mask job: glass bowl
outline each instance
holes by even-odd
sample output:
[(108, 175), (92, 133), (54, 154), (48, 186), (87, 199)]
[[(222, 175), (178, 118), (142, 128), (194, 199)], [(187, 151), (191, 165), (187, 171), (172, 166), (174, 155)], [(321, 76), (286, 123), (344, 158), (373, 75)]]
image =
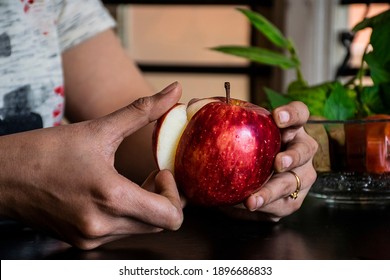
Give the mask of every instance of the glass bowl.
[(313, 160), (314, 167), (317, 171), (317, 178), (308, 195), (325, 200), (329, 204), (362, 205), (379, 205), (383, 206), (390, 205), (390, 116), (378, 115), (362, 120), (335, 121), (323, 120), (310, 120), (305, 127), (306, 131), (318, 142), (319, 146), (318, 151)]

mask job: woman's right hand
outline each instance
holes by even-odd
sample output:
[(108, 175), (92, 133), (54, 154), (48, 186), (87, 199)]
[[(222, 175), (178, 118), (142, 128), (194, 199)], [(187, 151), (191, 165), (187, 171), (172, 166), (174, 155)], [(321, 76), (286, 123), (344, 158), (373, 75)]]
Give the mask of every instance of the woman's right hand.
[(153, 172), (141, 187), (119, 174), (114, 167), (115, 152), (124, 138), (161, 116), (179, 100), (181, 93), (181, 87), (175, 83), (154, 96), (142, 98), (115, 112), (99, 119), (51, 128), (37, 130), (0, 137), (0, 163), (2, 167), (0, 174), (0, 216), (23, 220), (28, 224), (45, 230), (59, 238), (77, 247), (84, 249), (91, 249), (113, 240), (132, 234), (156, 232), (163, 229), (174, 230), (179, 228), (183, 220), (182, 206), (174, 178), (168, 171)]

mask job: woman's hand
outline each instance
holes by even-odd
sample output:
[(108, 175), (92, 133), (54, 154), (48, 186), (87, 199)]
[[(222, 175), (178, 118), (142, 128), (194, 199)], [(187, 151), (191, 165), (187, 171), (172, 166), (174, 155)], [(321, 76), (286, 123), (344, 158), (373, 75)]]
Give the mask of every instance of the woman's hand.
[[(304, 131), (303, 125), (307, 122), (309, 116), (309, 112), (305, 104), (301, 102), (291, 102), (290, 104), (276, 108), (273, 112), (273, 116), (282, 133), (282, 146), (285, 148), (276, 156), (275, 163), (275, 173), (263, 187), (244, 201), (243, 205), (224, 210), (237, 217), (261, 220), (278, 221), (282, 218), (291, 214), (300, 208), (310, 188), (315, 181), (317, 175), (312, 163), (313, 158), (317, 150), (318, 145), (316, 141)], [(301, 185), (296, 200), (289, 196), (297, 190), (298, 182)], [(289, 172), (291, 170), (299, 177), (300, 183), (293, 173)]]
[[(122, 176), (114, 169), (115, 152), (122, 141), (137, 130), (160, 117), (179, 100), (181, 93), (180, 85), (174, 83), (156, 95), (139, 99), (131, 104), (107, 116), (90, 121), (5, 136), (0, 138), (1, 154), (0, 161), (2, 168), (0, 175), (0, 215), (21, 220), (45, 230), (59, 238), (79, 248), (89, 249), (130, 234), (157, 232), (163, 229), (175, 230), (180, 227), (183, 219), (182, 206), (173, 176), (167, 171), (153, 172), (141, 187)], [(129, 161), (138, 159), (128, 158)]]

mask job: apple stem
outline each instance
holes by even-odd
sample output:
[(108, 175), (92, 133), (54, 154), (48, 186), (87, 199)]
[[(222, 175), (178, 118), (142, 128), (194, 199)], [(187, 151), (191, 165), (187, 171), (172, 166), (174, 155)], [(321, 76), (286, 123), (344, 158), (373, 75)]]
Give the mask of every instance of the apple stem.
[(230, 102), (230, 82), (225, 82), (224, 87), (225, 85), (226, 97), (226, 103), (229, 104)]

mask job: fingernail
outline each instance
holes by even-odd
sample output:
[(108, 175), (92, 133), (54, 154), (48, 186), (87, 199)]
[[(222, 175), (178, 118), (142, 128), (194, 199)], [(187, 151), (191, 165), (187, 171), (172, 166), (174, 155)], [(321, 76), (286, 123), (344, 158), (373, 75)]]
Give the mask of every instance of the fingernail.
[(282, 111), (278, 113), (279, 120), (281, 124), (287, 123), (290, 119), (290, 116), (288, 112), (286, 111)]
[(285, 169), (289, 167), (292, 163), (293, 161), (291, 157), (289, 156), (283, 156), (281, 160), (282, 164), (282, 168)]
[(177, 87), (178, 82), (176, 81), (174, 82), (165, 88), (159, 93), (162, 94), (166, 94), (170, 92), (175, 88)]
[(264, 201), (263, 197), (259, 196), (257, 196), (256, 199), (256, 209), (258, 209), (263, 206), (264, 202)]
[(261, 207), (262, 207), (262, 206), (264, 203), (264, 199), (260, 196), (256, 196), (254, 197), (255, 199), (255, 208), (251, 209), (251, 211), (255, 211)]

